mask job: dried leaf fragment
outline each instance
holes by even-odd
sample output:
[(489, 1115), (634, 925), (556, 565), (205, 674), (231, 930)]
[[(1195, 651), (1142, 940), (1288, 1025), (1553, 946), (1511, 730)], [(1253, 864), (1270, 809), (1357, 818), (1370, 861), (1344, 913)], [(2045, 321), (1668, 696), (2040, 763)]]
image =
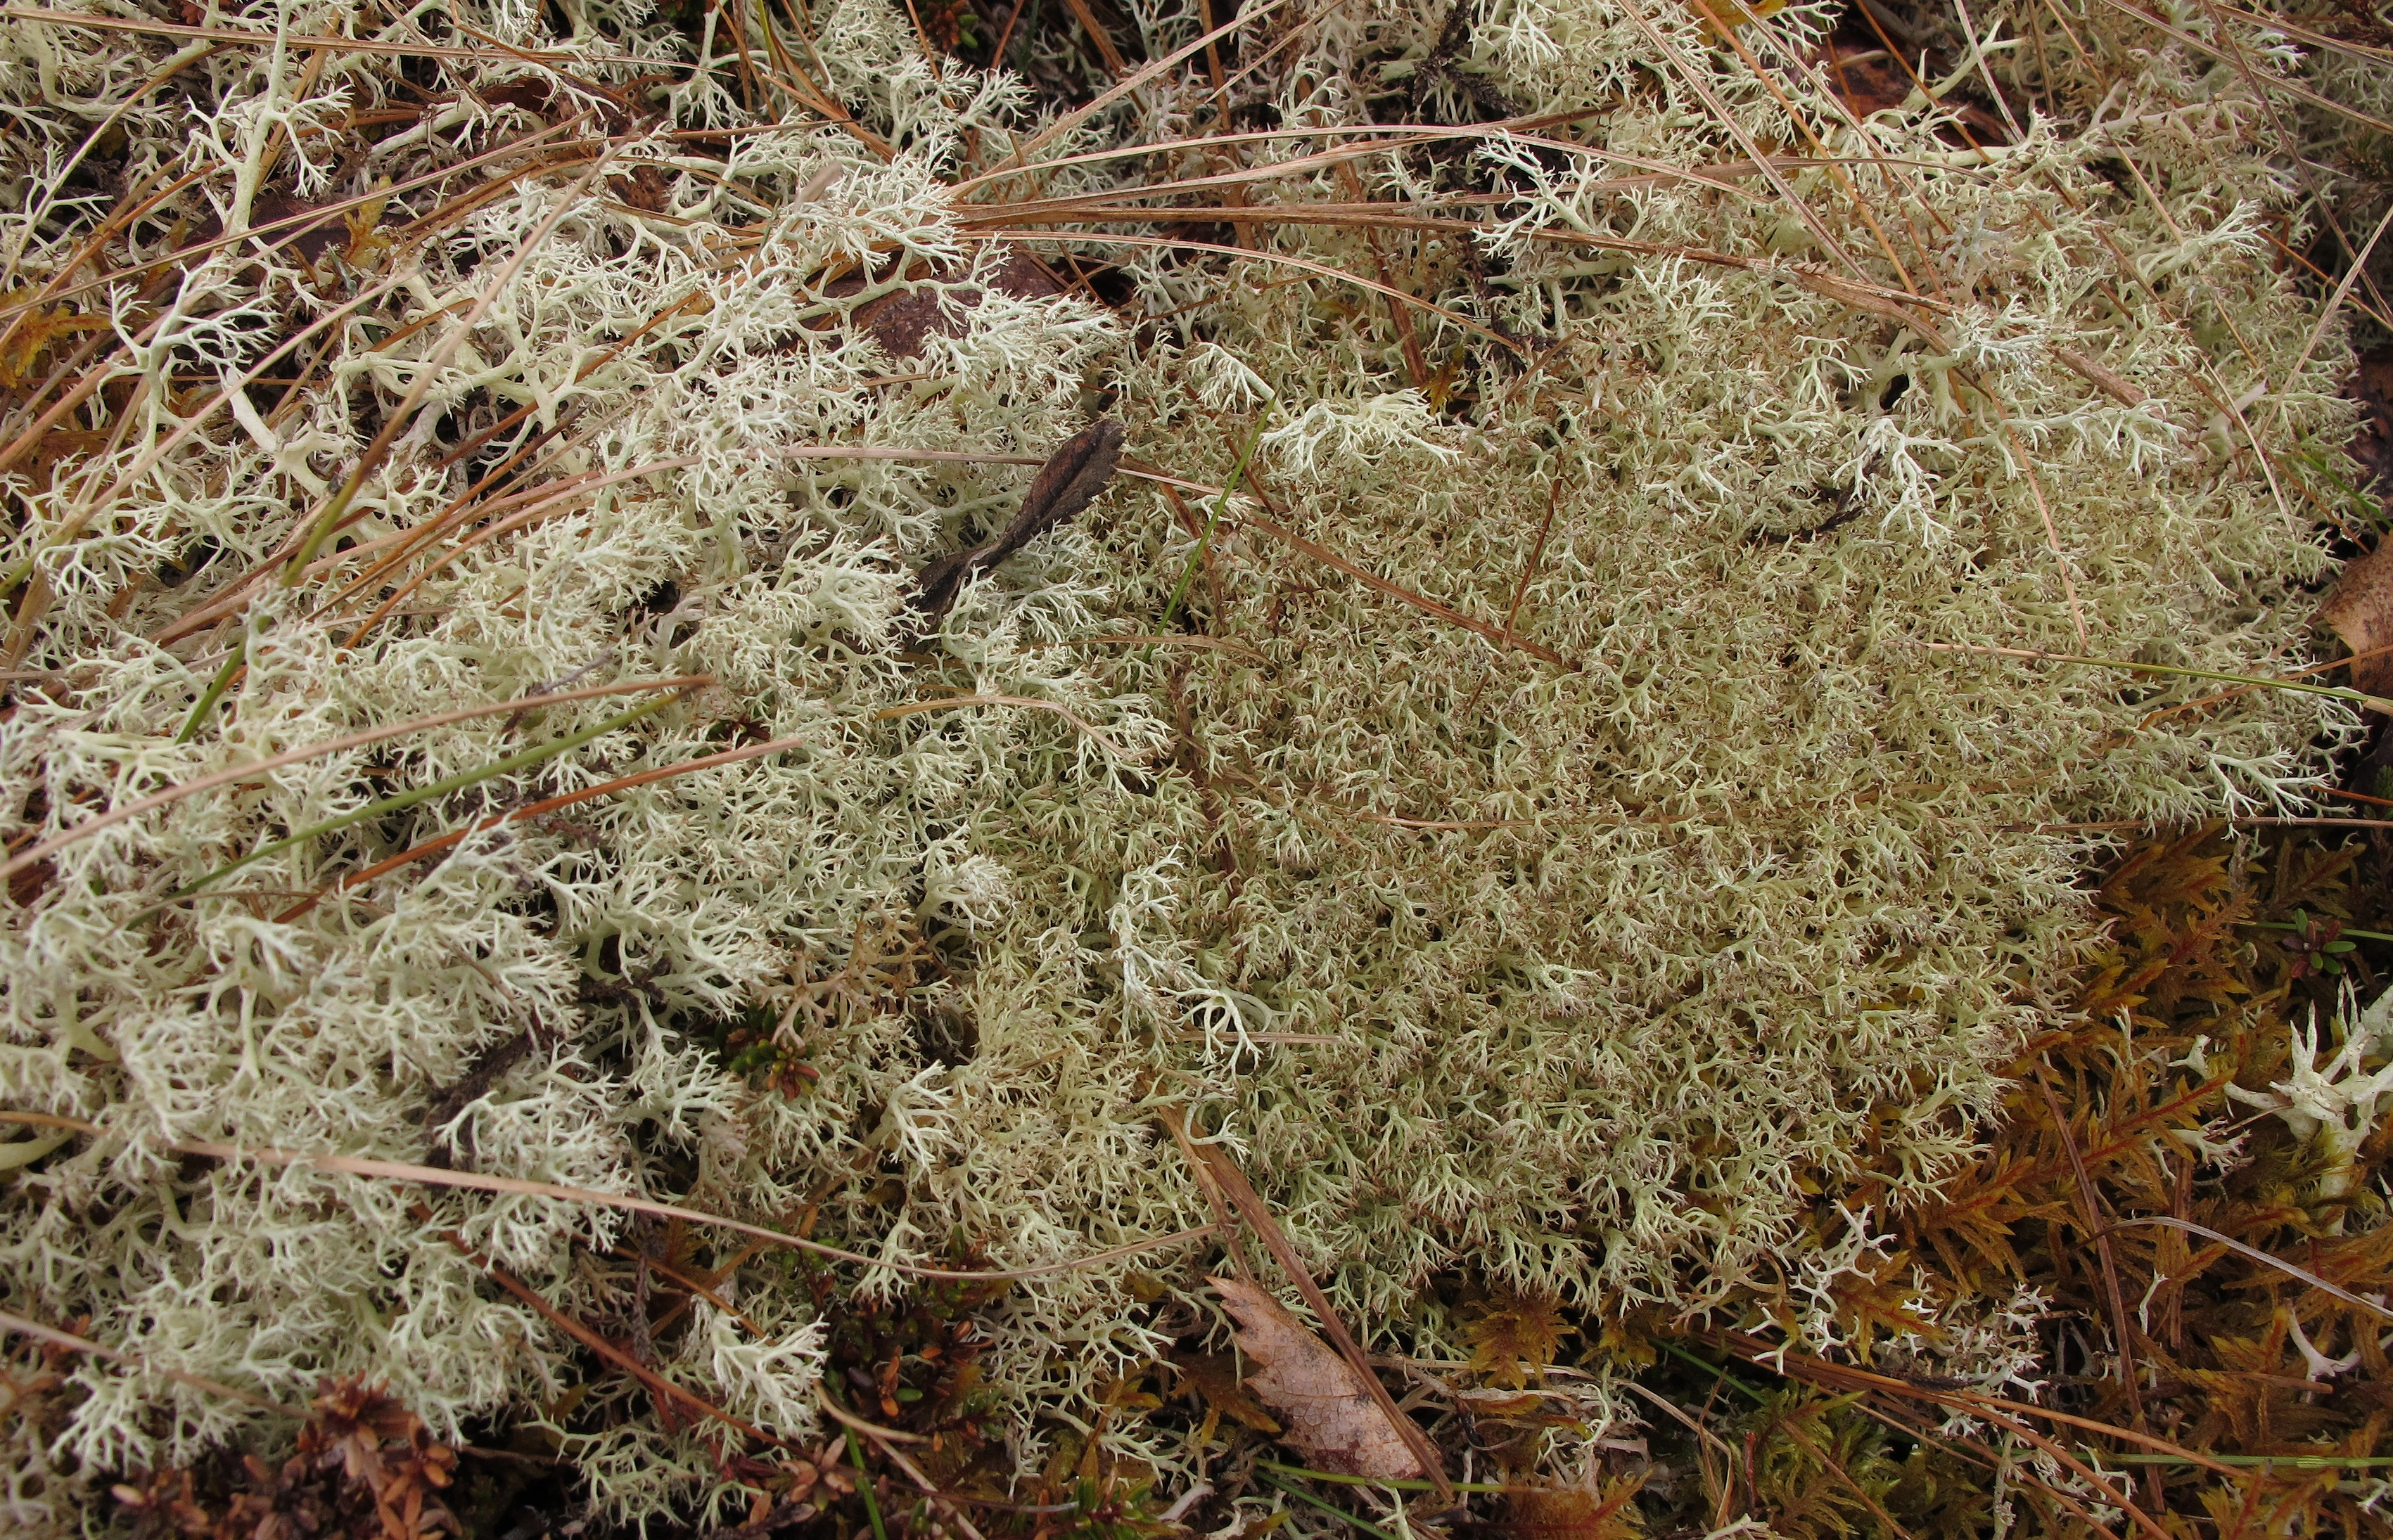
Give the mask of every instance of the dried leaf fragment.
[(1124, 437), (1123, 425), (1111, 419), (1100, 419), (1067, 440), (1043, 464), (1027, 492), (1015, 519), (997, 541), (986, 546), (937, 558), (922, 570), (913, 607), (933, 616), (943, 615), (970, 574), (997, 566), (1034, 539), (1069, 520), (1094, 501), (1111, 480), (1119, 459)]
[(437, 1442), (418, 1416), (383, 1390), (353, 1377), (321, 1382), (293, 1455), (276, 1466), (254, 1455), (201, 1468), (169, 1468), (112, 1485), (110, 1494), (138, 1540), (188, 1540), (194, 1536), (241, 1537), (247, 1540), (428, 1540), (435, 1533), (462, 1533), (464, 1528), (435, 1494), (451, 1485), (458, 1457), (456, 1449)]
[[(982, 288), (959, 282), (961, 270), (942, 268), (922, 275), (931, 283), (949, 286), (909, 288), (860, 306), (854, 319), (896, 359), (920, 359), (933, 337), (961, 337), (967, 332), (969, 312), (980, 306), (985, 296)], [(1040, 263), (1016, 253), (997, 266), (988, 277), (987, 290), (1016, 298), (1040, 300), (1066, 293), (1064, 285)]]
[(2393, 655), (2364, 656), (2393, 645), (2393, 545), (2380, 545), (2377, 550), (2347, 565), (2318, 615), (2355, 656), (2351, 667), (2353, 687), (2371, 695), (2393, 694)]
[(1279, 1414), (1287, 1428), (1282, 1441), (1320, 1469), (1380, 1480), (1419, 1480), (1428, 1473), (1351, 1364), (1262, 1288), (1239, 1280), (1216, 1277), (1210, 1279), (1238, 1325), (1237, 1344), (1256, 1366), (1246, 1381), (1259, 1398)]
[(2147, 398), (2146, 393), (2118, 373), (2084, 354), (2065, 347), (2055, 347), (2054, 355), (2062, 364), (2125, 406), (2139, 406)]
[(1717, 41), (1722, 39), (1729, 33), (1759, 19), (1770, 16), (1784, 8), (1786, 0), (1759, 0), (1759, 4), (1749, 6), (1739, 4), (1737, 0), (1693, 0), (1691, 7), (1703, 23), (1707, 38)]
[(1607, 1484), (1602, 1494), (1580, 1488), (1515, 1488), (1506, 1494), (1506, 1512), (1499, 1528), (1515, 1540), (1630, 1540), (1643, 1533), (1641, 1516), (1630, 1500), (1643, 1482), (1642, 1477), (1618, 1479)]

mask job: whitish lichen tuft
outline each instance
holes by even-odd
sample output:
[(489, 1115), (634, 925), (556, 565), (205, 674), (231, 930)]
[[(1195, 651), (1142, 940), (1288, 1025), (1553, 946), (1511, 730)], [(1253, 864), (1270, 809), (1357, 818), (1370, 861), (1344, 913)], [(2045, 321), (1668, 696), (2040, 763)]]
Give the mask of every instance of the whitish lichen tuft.
[[(600, 1510), (621, 1520), (746, 1515), (705, 1434), (620, 1375), (586, 1390), (580, 1347), (488, 1271), (628, 1341), (652, 1242), (618, 1209), (177, 1153), (193, 1142), (420, 1162), (696, 1205), (908, 1263), (1049, 1264), (1210, 1220), (1155, 1109), (1172, 1103), (1229, 1143), (1338, 1305), (1368, 1329), (1453, 1351), (1419, 1291), (1443, 1268), (1576, 1302), (1699, 1311), (1733, 1299), (1865, 1151), (1904, 1203), (1953, 1168), (2086, 934), (2076, 865), (2112, 821), (2303, 811), (2349, 709), (2277, 691), (2232, 695), (1967, 649), (2023, 648), (2266, 674), (2299, 665), (2349, 412), (2334, 395), (2349, 353), (2274, 254), (2315, 207), (2244, 71), (2298, 74), (2300, 54), (2226, 11), (2181, 25), (2249, 42), (2241, 69), (2100, 7), (2061, 25), (2134, 64), (2096, 64), (2038, 9), (1987, 7), (2020, 130), (1973, 150), (1926, 96), (1863, 116), (1840, 108), (1809, 49), (1836, 18), (1798, 4), (1722, 35), (1686, 7), (1552, 0), (1297, 4), (1255, 24), (1223, 98), (1200, 54), (1067, 126), (1053, 96), (1066, 34), (1027, 34), (1017, 76), (937, 55), (882, 0), (816, 5), (811, 28), (735, 6), (687, 33), (640, 6), (262, 0), (237, 25), (289, 40), (210, 46), (125, 2), (0, 27), (11, 624), (0, 771), (13, 853), (174, 784), (463, 705), (705, 673), (713, 683), (567, 750), (404, 806), (384, 805), (660, 698), (601, 696), (428, 727), (217, 785), (61, 846), (17, 874), (0, 958), (0, 1103), (100, 1128), (18, 1129), (0, 1233), (7, 1310), (84, 1329), (146, 1363), (296, 1403), (327, 1376), (368, 1376), (451, 1438), (477, 1416), (550, 1416)], [(1193, 1294), (1207, 1258), (1187, 1246), (1027, 1279), (984, 1313), (984, 1369), (1028, 1462), (1064, 1409), (1162, 1351), (1153, 1289)], [(253, 1408), (122, 1363), (79, 1359), (62, 1427), (13, 1426), (12, 1522), (67, 1523), (102, 1477), (268, 1435)], [(654, 1370), (771, 1433), (815, 1436), (824, 1323), (802, 1273), (752, 1267), (653, 1345)], [(1120, 418), (1137, 476), (965, 589), (927, 636), (909, 605), (918, 568), (1003, 529), (1037, 462), (1101, 411)], [(1994, 1305), (1970, 1340), (1989, 1385), (2030, 1375)], [(1193, 7), (1129, 6), (1147, 58), (1194, 39)], [(1182, 1448), (1117, 1418), (1102, 1438), (1185, 1484)], [(1395, 117), (1482, 127), (1327, 156)], [(1225, 100), (1238, 150), (1100, 151), (1221, 128)], [(784, 738), (766, 755), (634, 786), (616, 778)], [(1187, 190), (1166, 226), (1127, 192), (1247, 168)], [(2311, 79), (2386, 113), (2381, 77)]]

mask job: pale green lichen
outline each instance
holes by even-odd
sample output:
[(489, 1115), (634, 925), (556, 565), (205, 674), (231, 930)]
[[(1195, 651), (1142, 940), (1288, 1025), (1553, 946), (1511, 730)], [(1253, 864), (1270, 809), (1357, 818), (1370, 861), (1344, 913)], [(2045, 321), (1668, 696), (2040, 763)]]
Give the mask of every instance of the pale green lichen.
[[(242, 1163), (177, 1163), (178, 1140), (421, 1160), (438, 1138), (513, 1176), (690, 1201), (777, 1224), (820, 1189), (827, 1230), (892, 1260), (1046, 1263), (1210, 1217), (1152, 1109), (1220, 1129), (1333, 1296), (1371, 1329), (1450, 1347), (1416, 1309), (1432, 1272), (1602, 1302), (1730, 1300), (1863, 1154), (1923, 1194), (1969, 1148), (2083, 934), (2078, 863), (2105, 836), (2039, 826), (2300, 810), (2353, 719), (2318, 698), (2251, 694), (2174, 713), (2191, 692), (1923, 643), (2130, 656), (2243, 672), (2308, 658), (2306, 589), (2329, 565), (2308, 466), (2339, 466), (2347, 350), (2270, 260), (2267, 225), (2296, 194), (2247, 82), (2148, 34), (2132, 71), (2102, 75), (2055, 42), (2033, 86), (2061, 124), (1980, 154), (1922, 100), (1861, 124), (1808, 114), (1929, 296), (1904, 297), (1859, 202), (1816, 163), (1717, 185), (1654, 175), (1804, 137), (1690, 12), (1632, 0), (1490, 4), (1424, 93), (1430, 111), (1583, 113), (1570, 140), (1523, 129), (1440, 154), (1358, 158), (1365, 193), (1504, 189), (1486, 234), (1375, 239), (1350, 228), (1283, 225), (1263, 244), (1435, 299), (1415, 313), (1416, 379), (1383, 296), (1264, 266), (1108, 241), (1104, 225), (1066, 239), (1134, 296), (1110, 311), (993, 286), (1002, 255), (947, 185), (1037, 125), (1013, 78), (942, 61), (935, 72), (898, 7), (843, 0), (817, 11), (808, 65), (893, 151), (795, 111), (772, 130), (701, 141), (673, 130), (752, 125), (736, 71), (677, 68), (646, 8), (286, 4), (249, 15), (298, 35), (473, 35), (549, 49), (595, 86), (667, 76), (654, 127), (398, 241), (336, 239), (315, 265), (235, 244), (80, 300), (121, 327), (94, 443), (12, 476), (12, 561), (49, 594), (0, 738), (12, 831), (42, 838), (90, 811), (281, 750), (556, 682), (713, 674), (718, 684), (663, 714), (536, 769), (246, 867), (195, 898), (167, 895), (272, 840), (624, 708), (619, 698), (549, 707), (307, 761), (61, 849), (7, 935), (0, 1100), (101, 1124), (13, 1177), (1, 1212), (8, 1307), (286, 1401), (362, 1373), (447, 1434), (466, 1417), (554, 1403), (574, 1349), (447, 1234), (594, 1319), (627, 1308), (620, 1215)], [(8, 286), (76, 281), (77, 244), (101, 211), (62, 184), (90, 125), (112, 114), (127, 178), (208, 171), (134, 238), (259, 224), (268, 192), (316, 202), (410, 180), (541, 125), (496, 86), (542, 81), (595, 133), (594, 90), (506, 57), (438, 66), (455, 99), (418, 126), (356, 148), (331, 130), (393, 99), (376, 59), (10, 20), (3, 30)], [(967, 588), (933, 637), (909, 646), (913, 568), (1010, 516), (1029, 470), (802, 449), (1045, 455), (1103, 393), (1132, 453), (1203, 485), (1260, 426), (1255, 496), (1234, 496), (1185, 607), (1233, 648), (1122, 645), (1151, 631), (1195, 548), (1152, 488), (1126, 479), (1099, 507)], [(1443, 7), (1357, 0), (1280, 12), (1238, 100), (1279, 114), (1249, 163), (1291, 162), (1408, 90), (1445, 27)], [(1027, 1458), (1055, 1407), (1163, 1345), (1121, 1280), (1134, 1265), (1189, 1298), (1191, 1251), (1049, 1274), (990, 1309), (992, 1378)], [(117, 1365), (70, 1369), (85, 1397), (51, 1443), (19, 1442), (11, 1518), (61, 1521), (80, 1482), (247, 1436), (250, 1410)], [(777, 1431), (810, 1429), (819, 1342), (802, 1290), (745, 1294), (762, 1342), (710, 1306), (661, 1371)], [(325, 607), (381, 541), (436, 518), (515, 447), (563, 494), (519, 529), (470, 546), (349, 641), (382, 595)], [(605, 1511), (745, 1512), (690, 1431), (638, 1420), (566, 1443)], [(288, 320), (396, 280), (390, 297), (337, 321), (322, 385), (263, 411), (244, 396), (154, 464), (142, 457)], [(327, 882), (485, 813), (745, 742), (804, 735), (803, 746), (468, 838), (286, 920), (274, 917)], [(430, 370), (426, 406), (363, 489), (333, 575), (285, 587), (272, 568), (352, 469), (380, 414)], [(804, 1016), (809, 1096), (760, 1093), (700, 1039), (703, 1024), (757, 1008)], [(1170, 73), (1043, 147), (1045, 160), (1209, 125), (1210, 79)], [(948, 975), (899, 1001), (826, 984), (864, 937), (919, 933)], [(1002, 187), (1047, 198), (1219, 169), (1200, 154), (1090, 161)], [(948, 290), (955, 324), (894, 359), (857, 307), (899, 287)], [(1296, 553), (1256, 519), (1493, 627), (1517, 629), (1556, 665), (1445, 622)], [(425, 1111), (481, 1054), (528, 1030), (535, 1050), (435, 1129)], [(434, 316), (473, 304), (530, 232), (559, 216), (443, 362)], [(1306, 164), (1253, 195), (1288, 204), (1354, 200), (1332, 167)], [(177, 737), (237, 639), (247, 672), (188, 743)], [(237, 572), (264, 571), (216, 624), (169, 633)], [(1751, 24), (1766, 54), (1829, 20), (1811, 6)], [(1172, 1473), (1188, 1456), (1132, 1422), (1103, 1436)], [(1131, 7), (1155, 52), (1196, 35), (1176, 7)], [(934, 1056), (921, 1021), (969, 1022), (977, 1051)], [(149, 575), (206, 540), (203, 577), (164, 589)], [(2115, 52), (2130, 22), (2096, 7), (2073, 24)], [(1005, 704), (875, 716), (946, 689)]]

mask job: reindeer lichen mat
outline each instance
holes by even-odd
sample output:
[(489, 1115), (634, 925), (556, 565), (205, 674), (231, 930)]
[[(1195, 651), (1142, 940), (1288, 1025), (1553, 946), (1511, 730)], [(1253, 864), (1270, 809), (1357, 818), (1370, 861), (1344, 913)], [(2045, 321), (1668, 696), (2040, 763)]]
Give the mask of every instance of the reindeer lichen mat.
[[(1132, 1468), (1151, 1515), (1205, 1476), (1208, 1444), (1155, 1409), (1158, 1359), (1225, 1348), (1223, 1197), (1168, 1119), (1229, 1158), (1362, 1344), (1432, 1364), (1468, 1355), (1435, 1278), (1612, 1314), (1651, 1306), (1829, 1344), (1798, 1307), (1876, 1220), (1836, 1198), (1869, 1171), (1876, 1214), (1924, 1194), (1975, 1144), (2007, 1057), (2051, 1007), (2087, 933), (2076, 873), (2118, 827), (2198, 816), (2306, 814), (2349, 702), (2020, 655), (2070, 655), (2282, 678), (2303, 667), (2346, 464), (2345, 320), (2296, 262), (2324, 205), (2286, 125), (2375, 148), (2321, 92), (2339, 82), (2244, 12), (1988, 5), (1973, 14), (1595, 0), (1278, 0), (1202, 31), (1204, 7), (486, 5), (71, 3), (0, 21), (7, 880), (1, 1105), (0, 1301), (40, 1411), (7, 1422), (7, 1525), (163, 1521), (158, 1478), (222, 1447), (279, 1458), (324, 1380), (378, 1387), (439, 1440), (559, 1457), (592, 1522), (730, 1523), (774, 1515), (851, 1416), (937, 1441), (856, 1444), (855, 1458), (992, 1500)], [(1516, 1455), (1558, 1472), (1644, 1414), (1589, 1361)], [(1880, 12), (1903, 26), (1862, 90), (1837, 44)], [(871, 1259), (871, 1267), (596, 1195), (713, 1214)], [(1291, 1281), (1248, 1230), (1240, 1253), (1292, 1305)], [(941, 1284), (898, 1267), (1024, 1274)]]

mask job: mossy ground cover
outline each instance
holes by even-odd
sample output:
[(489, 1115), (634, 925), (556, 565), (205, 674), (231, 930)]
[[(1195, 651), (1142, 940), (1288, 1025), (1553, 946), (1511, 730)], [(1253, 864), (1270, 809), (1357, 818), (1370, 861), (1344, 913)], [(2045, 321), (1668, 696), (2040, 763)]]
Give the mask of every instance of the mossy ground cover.
[[(2368, 1464), (2243, 1476), (2244, 1457), (2376, 1459), (2380, 1351), (2353, 1306), (2185, 1223), (2358, 1289), (2380, 1264), (2379, 1021), (2317, 980), (2370, 985), (2372, 900), (2331, 829), (2249, 870), (2260, 831), (2370, 805), (2331, 796), (2369, 731), (2311, 626), (2320, 589), (2380, 525), (2353, 444), (2351, 326), (2378, 325), (2388, 34), (2353, 13), (1565, 3), (1206, 7), (294, 4), (10, 10), (1, 38), (7, 600), (6, 1099), (5, 1308), (22, 1324), (7, 1501), (16, 1522), (264, 1534), (274, 1525), (834, 1532), (1394, 1526), (1955, 1533), (2376, 1521)], [(1210, 1272), (1244, 1259), (1353, 1325), (1473, 1505), (1464, 1517), (1288, 1468), (1239, 1374)], [(1005, 539), (1051, 454), (1119, 439), (1101, 497)], [(2146, 831), (2210, 819), (2228, 830), (2093, 879)], [(2062, 1444), (1988, 1395), (2081, 1416)], [(1223, 1207), (1218, 1161), (1251, 1182), (1264, 1219)]]

